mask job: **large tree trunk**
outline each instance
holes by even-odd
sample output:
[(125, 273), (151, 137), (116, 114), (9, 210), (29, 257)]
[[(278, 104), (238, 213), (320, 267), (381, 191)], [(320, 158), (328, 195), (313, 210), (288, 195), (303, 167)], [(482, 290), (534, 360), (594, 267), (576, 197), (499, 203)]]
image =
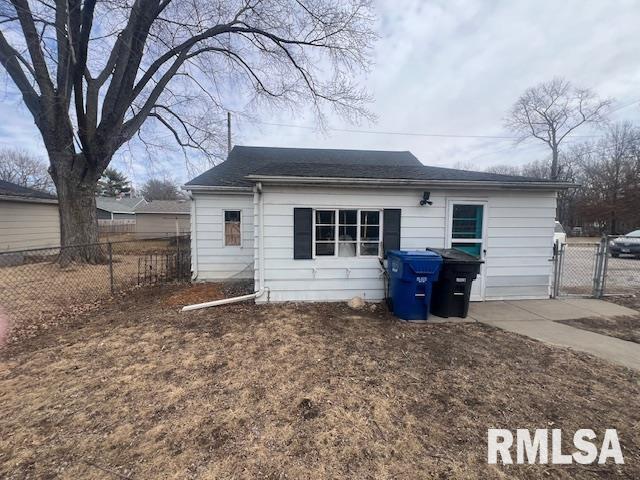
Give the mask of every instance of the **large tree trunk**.
[(52, 158), (52, 163), (55, 167), (52, 172), (52, 176), (57, 189), (60, 218), (61, 242), (62, 250), (60, 258), (61, 264), (67, 264), (74, 261), (89, 263), (103, 263), (106, 259), (106, 253), (101, 246), (96, 245), (99, 240), (95, 194), (96, 182), (99, 176), (94, 169), (88, 167), (82, 155), (75, 155), (64, 158)]

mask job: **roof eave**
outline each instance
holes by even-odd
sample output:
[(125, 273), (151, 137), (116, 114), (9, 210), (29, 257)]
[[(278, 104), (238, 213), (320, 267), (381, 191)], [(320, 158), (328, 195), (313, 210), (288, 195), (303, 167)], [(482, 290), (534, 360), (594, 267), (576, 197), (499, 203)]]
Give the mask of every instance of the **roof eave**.
[(454, 188), (458, 187), (484, 189), (490, 188), (509, 189), (529, 189), (552, 190), (561, 190), (578, 187), (578, 184), (559, 182), (543, 182), (494, 181), (460, 180), (427, 180), (405, 179), (381, 179), (359, 178), (310, 177), (290, 176), (247, 175), (246, 178), (253, 181), (259, 181), (272, 184), (301, 185), (309, 184), (334, 186), (349, 185), (384, 186), (401, 186), (432, 187)]
[(34, 197), (30, 197), (13, 195), (0, 195), (0, 200), (16, 202), (31, 203), (56, 204), (55, 205), (59, 204), (57, 199), (50, 199)]

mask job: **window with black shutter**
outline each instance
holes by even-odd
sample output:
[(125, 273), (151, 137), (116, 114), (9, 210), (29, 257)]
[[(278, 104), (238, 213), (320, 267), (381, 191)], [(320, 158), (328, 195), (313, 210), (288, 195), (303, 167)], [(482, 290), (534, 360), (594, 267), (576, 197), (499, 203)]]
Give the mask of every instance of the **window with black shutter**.
[(401, 209), (384, 209), (383, 214), (383, 243), (384, 257), (386, 257), (389, 250), (396, 250), (400, 249)]
[(294, 208), (294, 259), (312, 259), (313, 235), (313, 212), (311, 208)]

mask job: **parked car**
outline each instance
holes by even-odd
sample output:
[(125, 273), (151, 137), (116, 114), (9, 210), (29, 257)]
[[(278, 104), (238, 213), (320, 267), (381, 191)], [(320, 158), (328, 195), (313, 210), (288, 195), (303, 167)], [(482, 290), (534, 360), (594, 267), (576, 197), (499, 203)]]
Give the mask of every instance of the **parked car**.
[(567, 236), (565, 231), (561, 223), (557, 221), (555, 221), (554, 238), (554, 244), (562, 245), (567, 243), (566, 242)]
[(609, 245), (611, 256), (615, 258), (621, 255), (633, 255), (640, 258), (640, 230), (635, 230), (625, 235), (612, 240)]

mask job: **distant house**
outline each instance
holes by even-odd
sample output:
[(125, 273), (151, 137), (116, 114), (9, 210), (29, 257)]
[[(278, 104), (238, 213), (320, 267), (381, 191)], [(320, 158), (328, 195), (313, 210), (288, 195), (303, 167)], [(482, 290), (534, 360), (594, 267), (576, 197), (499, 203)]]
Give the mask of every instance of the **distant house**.
[(13, 183), (0, 180), (0, 252), (20, 250), (44, 247), (56, 247), (60, 245), (60, 224), (57, 199), (54, 195), (29, 188), (23, 187)]
[(136, 236), (139, 238), (146, 238), (163, 237), (188, 234), (190, 231), (190, 201), (186, 200), (167, 201), (163, 200), (157, 200), (139, 205), (135, 210), (136, 218)]
[(114, 197), (96, 197), (97, 216), (98, 220), (128, 220), (135, 221), (135, 208), (139, 205), (146, 203), (145, 198), (123, 198), (119, 199)]

